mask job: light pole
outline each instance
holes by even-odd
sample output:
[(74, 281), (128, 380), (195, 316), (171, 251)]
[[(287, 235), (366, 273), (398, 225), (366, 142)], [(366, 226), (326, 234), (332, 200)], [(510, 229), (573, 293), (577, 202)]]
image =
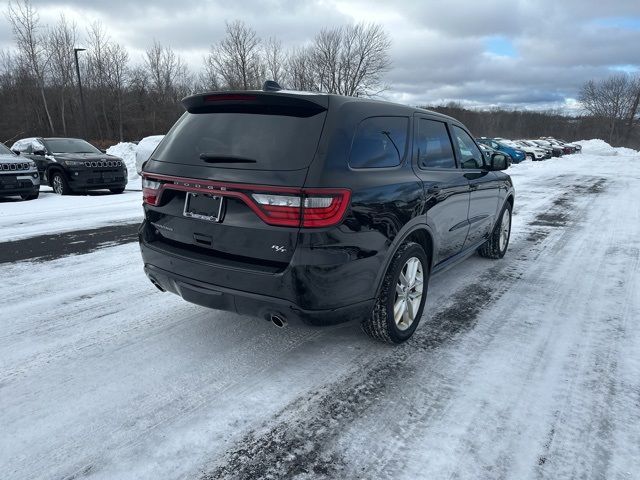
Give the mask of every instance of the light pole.
[(83, 48), (74, 48), (75, 63), (78, 80), (79, 91), (83, 122), (83, 131), (85, 139), (87, 139), (87, 125), (86, 112), (83, 94), (81, 79), (78, 58), (78, 52), (87, 50)]

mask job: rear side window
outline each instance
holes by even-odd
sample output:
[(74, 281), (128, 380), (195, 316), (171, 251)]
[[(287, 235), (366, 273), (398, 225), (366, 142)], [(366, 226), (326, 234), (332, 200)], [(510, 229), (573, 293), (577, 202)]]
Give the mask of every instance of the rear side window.
[(456, 168), (454, 153), (451, 142), (445, 123), (437, 121), (425, 119), (420, 119), (415, 142), (418, 158), (418, 167), (422, 169), (440, 168)]
[(248, 169), (257, 170), (294, 170), (308, 167), (313, 160), (322, 131), (326, 112), (321, 112), (309, 117), (248, 113), (185, 113), (154, 152), (153, 159), (158, 161), (193, 165), (207, 165), (218, 168)]
[(404, 158), (406, 150), (407, 133), (409, 121), (407, 117), (372, 117), (364, 120), (358, 125), (353, 141), (349, 161), (349, 165), (353, 168), (381, 168), (398, 166)]

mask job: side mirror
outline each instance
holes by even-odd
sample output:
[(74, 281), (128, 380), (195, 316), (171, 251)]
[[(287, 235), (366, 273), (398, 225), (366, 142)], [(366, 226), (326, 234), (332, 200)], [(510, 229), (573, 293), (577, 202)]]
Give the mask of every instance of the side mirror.
[(491, 171), (506, 170), (508, 167), (508, 162), (507, 158), (504, 154), (498, 153), (494, 153), (491, 158)]
[(34, 153), (32, 154), (40, 156), (45, 156), (46, 152), (43, 150), (36, 150), (32, 152)]
[(17, 155), (21, 155), (21, 152), (18, 150), (12, 150), (13, 153)]

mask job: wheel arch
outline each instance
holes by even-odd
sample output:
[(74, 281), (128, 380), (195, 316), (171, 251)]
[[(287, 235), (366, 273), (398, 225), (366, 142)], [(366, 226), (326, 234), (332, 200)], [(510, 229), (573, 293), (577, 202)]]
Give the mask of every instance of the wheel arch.
[(52, 183), (52, 175), (57, 172), (60, 172), (66, 178), (68, 177), (66, 173), (62, 167), (56, 164), (51, 164), (45, 169), (47, 181), (47, 185), (51, 187), (53, 186)]
[(388, 250), (384, 263), (377, 276), (375, 294), (376, 298), (379, 294), (385, 274), (391, 262), (399, 247), (409, 240), (419, 244), (425, 251), (429, 260), (429, 272), (431, 272), (433, 265), (435, 244), (433, 234), (426, 223), (421, 223), (408, 228), (403, 234), (398, 235)]

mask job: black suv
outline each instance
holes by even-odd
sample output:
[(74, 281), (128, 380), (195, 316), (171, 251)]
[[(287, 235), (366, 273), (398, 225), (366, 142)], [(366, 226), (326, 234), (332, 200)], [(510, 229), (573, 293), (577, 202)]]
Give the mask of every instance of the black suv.
[(40, 182), (39, 175), (35, 163), (29, 159), (24, 159), (15, 155), (8, 147), (0, 142), (0, 196), (19, 196), (24, 200), (32, 200), (38, 198)]
[(62, 195), (67, 195), (76, 192), (85, 192), (89, 190), (107, 189), (116, 194), (122, 193), (125, 189), (128, 175), (126, 166), (120, 158), (106, 154), (85, 140), (74, 138), (27, 138), (16, 141), (11, 148), (15, 152), (35, 161), (43, 183), (52, 187), (55, 193)]
[(195, 304), (267, 318), (279, 326), (294, 318), (318, 325), (358, 319), (370, 337), (397, 344), (411, 337), (422, 315), (430, 275), (477, 251), (484, 257), (502, 258), (509, 241), (514, 192), (510, 176), (498, 171), (507, 168), (505, 155), (495, 153), (487, 163), (466, 127), (452, 118), (426, 110), (360, 98), (278, 91), (200, 93), (182, 100), (186, 110), (142, 169), (145, 219), (138, 233), (146, 275), (159, 290), (172, 292)]

